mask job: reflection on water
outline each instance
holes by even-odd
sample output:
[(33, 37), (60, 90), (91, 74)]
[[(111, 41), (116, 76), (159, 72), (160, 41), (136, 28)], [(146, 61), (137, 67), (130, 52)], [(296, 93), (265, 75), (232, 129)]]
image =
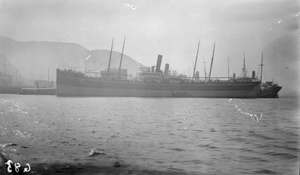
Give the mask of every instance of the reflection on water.
[[(235, 105), (236, 110), (237, 108), (237, 112), (241, 112), (240, 113), (245, 115), (251, 117), (252, 120), (258, 122), (262, 119), (263, 114), (260, 112), (260, 114), (255, 114), (247, 112), (244, 112), (236, 103)], [(244, 103), (239, 99), (231, 99), (233, 98), (229, 99), (229, 102), (236, 100), (237, 101), (244, 105), (246, 104)]]
[(176, 98), (60, 98), (53, 96), (34, 96), (0, 95), (0, 151), (7, 158), (24, 165), (29, 162), (33, 174), (191, 174), (296, 174), (298, 170), (298, 141), (299, 125), (298, 100), (291, 98), (267, 99), (243, 99), (239, 101), (235, 99)]

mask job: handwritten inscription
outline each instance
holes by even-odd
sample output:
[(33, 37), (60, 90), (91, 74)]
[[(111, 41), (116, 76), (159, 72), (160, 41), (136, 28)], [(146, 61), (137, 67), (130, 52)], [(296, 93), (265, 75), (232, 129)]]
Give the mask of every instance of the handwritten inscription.
[[(17, 173), (21, 172), (20, 171), (21, 165), (20, 163), (13, 163), (13, 161), (9, 160), (5, 163), (8, 167), (7, 168), (7, 172), (10, 173), (14, 172), (13, 171), (13, 167), (14, 167), (14, 171)], [(23, 169), (23, 173), (30, 172), (31, 170), (30, 164), (28, 163), (26, 163), (26, 167)]]

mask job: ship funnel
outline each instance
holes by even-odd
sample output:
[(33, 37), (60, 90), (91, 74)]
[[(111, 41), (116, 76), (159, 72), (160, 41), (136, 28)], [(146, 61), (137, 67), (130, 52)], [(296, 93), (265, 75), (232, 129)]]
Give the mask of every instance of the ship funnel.
[(166, 63), (165, 66), (164, 75), (168, 75), (169, 73), (169, 64)]
[(155, 66), (152, 66), (151, 68), (151, 72), (154, 72)]
[(158, 55), (157, 60), (156, 67), (156, 71), (154, 72), (160, 72), (160, 70), (162, 59), (162, 55)]
[(255, 79), (255, 71), (252, 71), (252, 79)]
[(199, 81), (199, 71), (196, 71), (195, 78), (196, 81)]

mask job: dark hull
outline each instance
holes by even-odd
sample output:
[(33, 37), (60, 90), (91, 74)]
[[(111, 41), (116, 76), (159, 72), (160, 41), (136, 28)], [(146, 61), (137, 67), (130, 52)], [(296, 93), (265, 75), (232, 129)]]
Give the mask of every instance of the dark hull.
[(54, 88), (22, 88), (20, 92), (20, 94), (27, 95), (56, 95), (56, 89)]
[(0, 87), (0, 94), (18, 94), (21, 90), (21, 88), (15, 87)]
[(237, 83), (239, 82), (231, 83), (170, 83), (146, 83), (134, 82), (115, 80), (105, 80), (88, 77), (86, 77), (82, 74), (71, 71), (62, 71), (58, 69), (57, 72), (57, 88), (56, 92), (58, 96), (97, 96), (120, 97), (199, 97), (230, 98), (250, 98), (254, 97), (253, 92), (254, 88), (261, 82), (247, 82)]
[(277, 86), (273, 86), (271, 87), (265, 88), (261, 90), (261, 95), (260, 93), (259, 98), (278, 98), (278, 93), (281, 89), (283, 87)]

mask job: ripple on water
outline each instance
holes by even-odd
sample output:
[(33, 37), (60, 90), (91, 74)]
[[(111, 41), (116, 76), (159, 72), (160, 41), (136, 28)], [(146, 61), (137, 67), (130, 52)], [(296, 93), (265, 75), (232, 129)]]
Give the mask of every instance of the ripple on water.
[(202, 147), (212, 149), (217, 149), (219, 148), (210, 144), (200, 144), (202, 145), (198, 145), (198, 147)]
[(275, 140), (276, 138), (268, 136), (266, 135), (269, 133), (264, 132), (261, 134), (259, 134), (254, 131), (249, 131), (249, 136), (254, 136), (254, 137), (266, 140)]
[(253, 174), (279, 174), (275, 171), (274, 171), (266, 169), (261, 169), (263, 170), (258, 170), (253, 172)]
[(169, 148), (169, 150), (181, 152), (182, 151), (187, 151), (185, 149), (177, 148)]
[(296, 160), (298, 158), (297, 154), (284, 153), (276, 152), (266, 152), (268, 153), (263, 153), (266, 155), (282, 159), (291, 160)]

